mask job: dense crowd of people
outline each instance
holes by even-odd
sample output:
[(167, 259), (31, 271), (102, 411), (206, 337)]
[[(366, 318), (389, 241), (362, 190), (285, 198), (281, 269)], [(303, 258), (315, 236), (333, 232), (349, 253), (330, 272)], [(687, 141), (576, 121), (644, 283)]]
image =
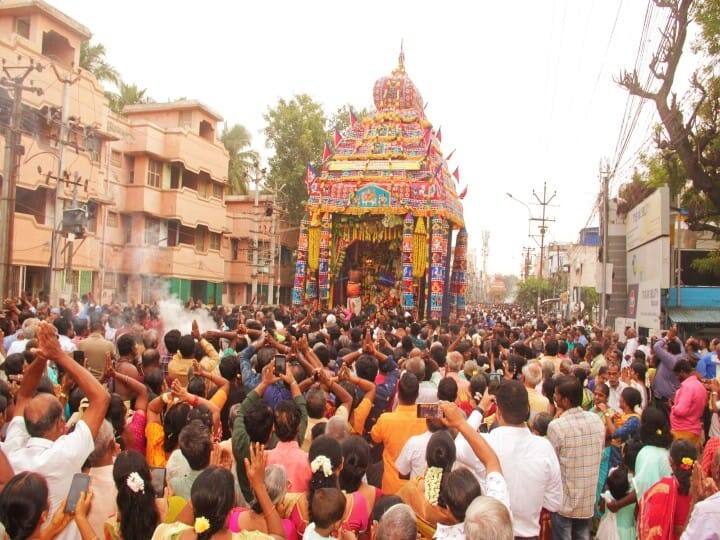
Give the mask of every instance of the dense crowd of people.
[[(186, 305), (188, 328), (168, 328), (156, 305), (98, 305), (88, 296), (55, 306), (26, 296), (5, 301), (0, 319), (0, 490), (0, 538), (170, 540), (246, 538), (411, 540), (415, 538), (507, 540), (514, 539), (718, 539), (720, 532), (719, 340), (680, 339), (674, 327), (650, 337), (637, 336), (631, 327), (622, 335), (578, 321), (569, 323), (527, 314), (515, 306), (476, 306), (465, 316), (440, 323), (396, 308), (368, 309), (358, 316), (344, 309), (238, 306)], [(212, 328), (198, 328), (196, 312), (213, 321)]]

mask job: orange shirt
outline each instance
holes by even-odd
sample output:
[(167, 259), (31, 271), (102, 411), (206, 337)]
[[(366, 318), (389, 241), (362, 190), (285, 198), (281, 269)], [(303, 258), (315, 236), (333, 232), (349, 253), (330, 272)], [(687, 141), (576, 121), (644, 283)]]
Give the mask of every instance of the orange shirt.
[(412, 405), (399, 405), (394, 412), (382, 413), (371, 431), (371, 437), (373, 441), (384, 445), (383, 455), (384, 469), (382, 483), (383, 494), (394, 494), (401, 488), (405, 481), (400, 479), (394, 463), (410, 437), (421, 434), (428, 430), (425, 419), (416, 417), (416, 405)]

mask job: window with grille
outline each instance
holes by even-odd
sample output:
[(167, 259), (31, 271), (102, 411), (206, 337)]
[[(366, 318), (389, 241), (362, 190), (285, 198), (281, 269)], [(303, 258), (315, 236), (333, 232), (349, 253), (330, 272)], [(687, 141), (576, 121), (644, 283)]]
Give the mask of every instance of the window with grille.
[(121, 152), (113, 150), (111, 152), (111, 166), (118, 168), (122, 167), (121, 166), (122, 160), (122, 156)]
[(179, 121), (178, 123), (179, 127), (185, 127), (190, 128), (192, 124), (192, 111), (180, 111), (179, 116)]
[(153, 218), (147, 217), (145, 221), (145, 244), (150, 245), (157, 245), (160, 240), (160, 220)]
[(217, 233), (210, 233), (210, 245), (209, 247), (210, 249), (219, 251), (221, 246), (221, 234)]
[(29, 40), (30, 34), (30, 17), (17, 17), (15, 20), (15, 33)]
[(148, 165), (147, 180), (147, 184), (152, 187), (161, 188), (162, 171), (163, 169), (162, 162), (155, 160), (149, 160)]
[(118, 226), (118, 214), (115, 212), (108, 212), (107, 217), (107, 226), (113, 228), (117, 228)]
[(215, 198), (222, 200), (223, 198), (223, 184), (216, 182), (212, 182), (212, 196)]

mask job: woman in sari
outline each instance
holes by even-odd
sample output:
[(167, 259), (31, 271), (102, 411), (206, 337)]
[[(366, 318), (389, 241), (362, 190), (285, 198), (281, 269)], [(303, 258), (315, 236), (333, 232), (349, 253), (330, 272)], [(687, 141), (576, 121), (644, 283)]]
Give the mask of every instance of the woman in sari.
[(640, 501), (638, 519), (638, 537), (644, 540), (675, 540), (679, 539), (687, 523), (691, 507), (690, 484), (693, 466), (697, 458), (697, 448), (690, 442), (684, 440), (674, 441), (670, 449), (670, 463), (673, 475), (661, 479), (647, 490)]
[(427, 444), (426, 459), (428, 467), (424, 476), (409, 480), (399, 491), (397, 495), (412, 508), (417, 517), (418, 531), (423, 538), (433, 538), (438, 524), (453, 525), (458, 523), (449, 510), (438, 505), (440, 490), (443, 478), (451, 471), (456, 458), (455, 444), (452, 438), (445, 429), (434, 433)]
[[(343, 464), (343, 456), (340, 444), (337, 440), (324, 435), (313, 440), (308, 454), (312, 475), (308, 492), (302, 494), (293, 502), (289, 502), (289, 518), (295, 527), (298, 537), (301, 537), (310, 521), (310, 514), (309, 510), (316, 490), (324, 488), (339, 488), (339, 474)], [(371, 511), (366, 498), (361, 491), (357, 489), (354, 493), (346, 494), (346, 508), (341, 524), (341, 529), (359, 535), (368, 530)]]
[(640, 420), (640, 438), (643, 446), (637, 455), (635, 466), (635, 473), (632, 480), (632, 489), (628, 495), (619, 500), (607, 503), (607, 508), (615, 512), (626, 506), (633, 504), (640, 500), (649, 487), (665, 476), (671, 473), (668, 448), (672, 442), (672, 437), (668, 418), (663, 411), (654, 407), (650, 407), (643, 411)]

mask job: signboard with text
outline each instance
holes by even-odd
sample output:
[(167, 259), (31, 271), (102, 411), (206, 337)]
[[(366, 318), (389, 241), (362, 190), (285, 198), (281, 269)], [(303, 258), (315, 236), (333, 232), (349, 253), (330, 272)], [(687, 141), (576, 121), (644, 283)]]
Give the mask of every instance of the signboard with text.
[(669, 235), (670, 224), (669, 207), (669, 188), (665, 186), (658, 189), (628, 213), (626, 224), (626, 247), (628, 251), (660, 237)]

